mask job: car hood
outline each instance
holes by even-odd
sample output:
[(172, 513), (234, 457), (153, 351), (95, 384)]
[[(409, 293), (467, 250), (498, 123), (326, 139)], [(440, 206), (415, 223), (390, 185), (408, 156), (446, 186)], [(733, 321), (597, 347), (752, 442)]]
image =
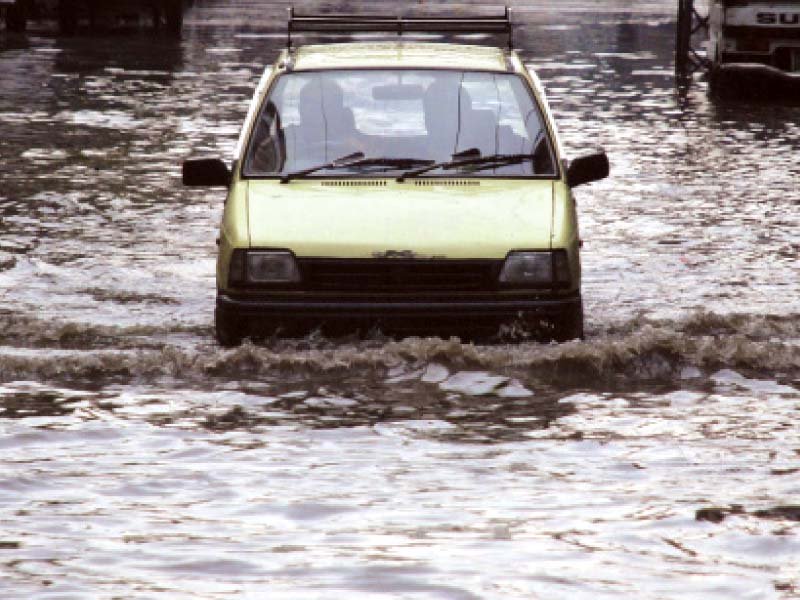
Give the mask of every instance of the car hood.
[(466, 258), (504, 258), (511, 249), (545, 249), (550, 247), (553, 216), (553, 182), (546, 180), (450, 180), (414, 179), (401, 183), (383, 179), (374, 181), (358, 180), (303, 180), (282, 184), (275, 180), (252, 180), (247, 183), (247, 199), (250, 241), (252, 247), (291, 249), (297, 256), (366, 258), (380, 256), (400, 256)]

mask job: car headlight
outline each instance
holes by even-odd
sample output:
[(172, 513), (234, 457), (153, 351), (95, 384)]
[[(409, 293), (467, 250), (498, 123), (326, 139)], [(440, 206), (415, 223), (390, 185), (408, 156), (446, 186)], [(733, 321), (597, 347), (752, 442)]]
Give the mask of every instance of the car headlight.
[(294, 256), (290, 251), (242, 250), (238, 249), (233, 252), (230, 267), (230, 285), (253, 284), (287, 284), (301, 282), (301, 275)]
[(535, 287), (546, 286), (566, 286), (571, 282), (568, 255), (563, 249), (551, 252), (547, 251), (533, 252), (510, 252), (507, 257), (499, 277), (500, 283), (517, 286), (531, 286)]

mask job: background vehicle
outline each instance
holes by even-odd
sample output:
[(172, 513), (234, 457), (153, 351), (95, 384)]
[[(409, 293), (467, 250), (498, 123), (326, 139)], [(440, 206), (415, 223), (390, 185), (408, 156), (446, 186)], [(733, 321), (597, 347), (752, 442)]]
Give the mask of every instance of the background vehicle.
[(20, 32), (26, 30), (28, 22), (33, 19), (53, 18), (57, 20), (60, 32), (67, 35), (74, 34), (81, 20), (85, 19), (93, 26), (99, 18), (145, 13), (152, 18), (153, 24), (157, 27), (165, 26), (168, 31), (174, 34), (179, 34), (182, 28), (184, 7), (192, 2), (188, 0), (0, 0), (0, 9), (5, 8), (6, 27), (10, 31)]
[[(676, 46), (676, 67), (680, 74), (700, 68), (709, 70), (712, 87), (717, 91), (761, 91), (764, 85), (773, 86), (780, 90), (800, 89), (800, 2), (778, 2), (763, 0), (710, 0), (705, 17), (693, 0), (679, 0), (678, 23)], [(698, 44), (694, 42), (693, 36), (708, 36)], [(700, 45), (705, 47), (705, 53), (694, 49)]]
[(710, 59), (715, 66), (746, 63), (765, 65), (786, 72), (800, 72), (800, 2), (778, 2), (762, 1), (734, 2), (730, 0), (717, 0), (712, 5), (710, 11), (708, 53)]

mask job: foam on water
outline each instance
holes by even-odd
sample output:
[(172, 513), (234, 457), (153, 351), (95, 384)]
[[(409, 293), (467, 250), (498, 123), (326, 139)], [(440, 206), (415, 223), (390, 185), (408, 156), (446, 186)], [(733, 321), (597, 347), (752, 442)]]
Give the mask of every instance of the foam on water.
[[(315, 374), (400, 370), (395, 377), (408, 370), (427, 369), (422, 376), (427, 381), (442, 381), (441, 386), (458, 390), (462, 384), (438, 373), (439, 365), (481, 369), (548, 383), (556, 387), (624, 385), (680, 380), (694, 369), (705, 372), (735, 369), (789, 381), (800, 374), (800, 349), (798, 327), (800, 321), (795, 317), (697, 314), (680, 322), (638, 320), (600, 332), (591, 332), (586, 341), (552, 345), (535, 342), (478, 344), (453, 338), (417, 337), (395, 340), (378, 337), (329, 339), (315, 335), (300, 339), (275, 339), (230, 350), (221, 349), (212, 341), (210, 328), (186, 325), (117, 327), (77, 324), (0, 313), (0, 376), (1, 380), (40, 379), (47, 381), (92, 380), (96, 382), (172, 378), (194, 385), (210, 378), (275, 376), (289, 369), (311, 377)], [(494, 387), (507, 380), (488, 379), (475, 385)]]

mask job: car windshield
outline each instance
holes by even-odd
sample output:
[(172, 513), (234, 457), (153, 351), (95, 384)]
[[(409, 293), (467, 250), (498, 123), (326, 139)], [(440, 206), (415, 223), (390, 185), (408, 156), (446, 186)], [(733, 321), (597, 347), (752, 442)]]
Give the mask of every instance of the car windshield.
[[(430, 170), (424, 176), (535, 177), (553, 177), (557, 173), (551, 142), (540, 110), (523, 79), (516, 74), (442, 70), (334, 70), (286, 73), (278, 78), (262, 106), (248, 146), (243, 171), (245, 177), (280, 176), (312, 169), (315, 176), (373, 176), (377, 174), (393, 174), (404, 167), (402, 161), (452, 162), (453, 155), (468, 151), (472, 156), (531, 155), (530, 160), (480, 169), (454, 166)], [(354, 153), (361, 153), (370, 160), (323, 169), (317, 168)]]

